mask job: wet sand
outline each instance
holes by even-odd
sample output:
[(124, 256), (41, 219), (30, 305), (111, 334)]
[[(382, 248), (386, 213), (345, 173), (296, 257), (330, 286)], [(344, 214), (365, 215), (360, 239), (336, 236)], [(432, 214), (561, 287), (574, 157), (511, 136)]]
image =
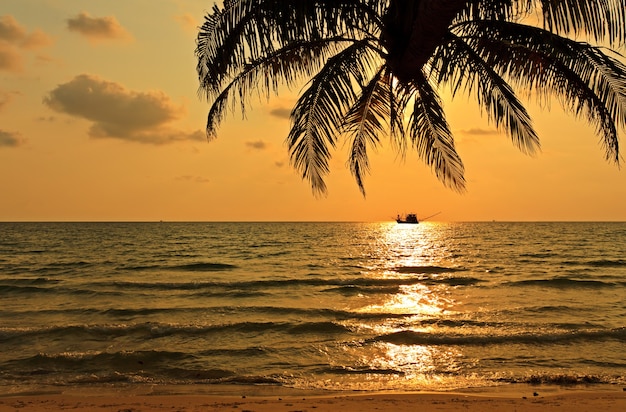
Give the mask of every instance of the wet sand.
[(31, 411), (35, 412), (68, 410), (77, 412), (83, 411), (145, 412), (168, 411), (190, 412), (197, 411), (280, 412), (308, 412), (413, 411), (481, 411), (485, 412), (508, 411), (567, 411), (571, 412), (594, 411), (626, 411), (626, 391), (621, 387), (612, 387), (600, 390), (583, 390), (546, 387), (516, 387), (512, 390), (474, 391), (447, 393), (351, 393), (336, 392), (323, 394), (307, 391), (296, 392), (261, 391), (253, 387), (237, 387), (224, 392), (221, 388), (218, 395), (206, 387), (189, 387), (166, 392), (149, 390), (131, 392), (106, 389), (71, 389), (56, 392), (15, 394), (0, 396), (0, 412)]

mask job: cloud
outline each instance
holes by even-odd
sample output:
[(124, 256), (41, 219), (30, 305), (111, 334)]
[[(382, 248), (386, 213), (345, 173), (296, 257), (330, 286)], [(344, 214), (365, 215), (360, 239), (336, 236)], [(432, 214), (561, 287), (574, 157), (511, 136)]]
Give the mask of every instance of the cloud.
[(34, 30), (30, 35), (27, 30), (11, 15), (0, 16), (0, 70), (18, 73), (23, 71), (23, 61), (22, 50), (34, 50), (54, 44), (52, 38), (39, 29)]
[(15, 94), (20, 94), (16, 92), (8, 92), (1, 90), (0, 91), (0, 111), (12, 101)]
[(0, 130), (0, 147), (17, 147), (22, 145), (26, 142), (21, 136), (21, 134), (17, 132), (11, 132)]
[(39, 29), (36, 29), (23, 40), (21, 44), (24, 49), (32, 50), (41, 48), (49, 46), (53, 44), (54, 42), (52, 38), (44, 32)]
[(10, 15), (0, 16), (0, 39), (8, 42), (13, 43), (21, 42), (27, 35), (26, 29), (20, 25), (14, 17)]
[(17, 49), (8, 44), (2, 43), (0, 41), (0, 70), (3, 70), (11, 72), (18, 73), (23, 71), (23, 61), (22, 56), (17, 50)]
[(185, 31), (194, 33), (195, 34), (198, 29), (199, 23), (197, 19), (193, 15), (189, 13), (183, 13), (185, 14), (175, 16), (174, 18), (181, 26)]
[(501, 132), (495, 129), (470, 128), (472, 129), (470, 129), (460, 130), (459, 133), (469, 135), (478, 136), (499, 135), (501, 134)]
[(269, 114), (276, 117), (289, 119), (291, 113), (291, 109), (287, 108), (275, 108), (271, 110), (270, 110)]
[(132, 36), (126, 30), (117, 20), (114, 16), (96, 17), (92, 17), (86, 12), (81, 12), (75, 17), (67, 19), (67, 26), (68, 30), (79, 33), (90, 41), (95, 43), (110, 40), (131, 40)]
[(182, 107), (176, 106), (166, 94), (160, 91), (141, 92), (130, 90), (117, 83), (104, 80), (96, 76), (81, 74), (65, 84), (59, 85), (43, 99), (44, 104), (55, 111), (91, 121), (89, 135), (94, 138), (116, 138), (124, 140), (157, 145), (190, 140), (201, 141), (206, 139), (205, 133), (199, 130), (188, 132), (173, 129), (168, 124), (184, 115)]
[(245, 142), (245, 145), (250, 148), (257, 150), (263, 150), (267, 147), (264, 141), (259, 140), (257, 141), (249, 141)]
[(209, 183), (210, 179), (200, 176), (195, 176), (186, 175), (182, 176), (179, 176), (175, 178), (176, 181), (180, 181), (198, 183)]
[(25, 28), (19, 24), (13, 16), (9, 15), (0, 16), (0, 40), (20, 48), (29, 49), (35, 49), (48, 46), (54, 43), (51, 37), (39, 29), (34, 30), (30, 35)]

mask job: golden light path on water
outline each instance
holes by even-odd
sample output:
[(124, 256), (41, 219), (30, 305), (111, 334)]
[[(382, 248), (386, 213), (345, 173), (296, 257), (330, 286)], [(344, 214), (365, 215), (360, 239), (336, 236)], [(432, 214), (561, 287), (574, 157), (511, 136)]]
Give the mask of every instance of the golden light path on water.
[[(369, 329), (374, 336), (397, 336), (400, 342), (375, 341), (367, 352), (358, 347), (347, 347), (346, 351), (354, 351), (350, 355), (360, 359), (360, 363), (366, 370), (370, 369), (376, 373), (361, 375), (366, 381), (361, 383), (366, 387), (369, 379), (376, 385), (380, 385), (381, 373), (387, 373), (391, 386), (418, 388), (458, 386), (458, 359), (464, 356), (459, 349), (448, 346), (416, 343), (411, 337), (427, 336), (440, 327), (439, 322), (456, 314), (454, 308), (457, 303), (450, 295), (451, 284), (435, 280), (448, 278), (454, 270), (453, 263), (447, 256), (444, 224), (428, 223), (416, 224), (384, 224), (379, 227), (378, 237), (374, 240), (370, 252), (375, 263), (370, 269), (370, 275), (383, 280), (407, 279), (407, 284), (400, 285), (394, 293), (373, 294), (364, 299), (368, 302), (355, 310), (364, 314), (391, 314), (387, 319), (378, 323), (364, 321), (359, 327)], [(446, 382), (447, 376), (455, 376), (454, 382)], [(408, 335), (409, 341), (403, 342), (404, 335)], [(446, 370), (446, 375), (434, 372)], [(415, 281), (423, 278), (423, 283)]]

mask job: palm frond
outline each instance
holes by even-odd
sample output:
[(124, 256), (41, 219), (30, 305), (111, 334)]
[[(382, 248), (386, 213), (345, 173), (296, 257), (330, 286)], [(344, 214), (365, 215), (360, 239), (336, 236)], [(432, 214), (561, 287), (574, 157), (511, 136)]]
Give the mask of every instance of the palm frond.
[(543, 27), (556, 34), (563, 35), (582, 35), (592, 38), (596, 41), (606, 41), (612, 44), (623, 44), (626, 40), (626, 0), (602, 0), (598, 1), (580, 0), (471, 0), (467, 2), (467, 7), (459, 13), (458, 22), (478, 21), (478, 20), (519, 22), (522, 18), (532, 15), (539, 15), (542, 19)]
[(563, 97), (567, 106), (577, 114), (581, 114), (580, 103), (587, 107), (594, 115), (586, 116), (589, 122), (596, 125), (603, 136), (603, 145), (607, 150), (607, 157), (619, 161), (618, 136), (614, 131), (618, 126), (626, 124), (626, 66), (618, 60), (604, 54), (600, 48), (584, 43), (565, 38), (540, 28), (507, 22), (475, 22), (464, 27), (465, 39), (494, 69), (512, 79), (521, 87), (526, 87), (535, 94), (547, 97), (552, 94)]
[(385, 75), (389, 77), (391, 90), (389, 98), (390, 112), (390, 136), (393, 147), (400, 156), (404, 158), (406, 154), (407, 145), (407, 141), (405, 129), (405, 111), (414, 97), (415, 92), (412, 88), (408, 87), (397, 81), (393, 76), (392, 72), (387, 67), (387, 72)]
[(421, 158), (434, 172), (438, 179), (447, 186), (459, 191), (465, 191), (464, 166), (455, 148), (454, 139), (450, 130), (438, 95), (422, 72), (415, 75), (416, 81), (410, 86), (417, 91), (414, 103), (414, 109), (409, 121), (411, 142)]
[(626, 0), (605, 0), (599, 1), (577, 0), (540, 0), (544, 22), (547, 29), (558, 34), (586, 34), (593, 37), (597, 41), (607, 41), (612, 44), (616, 43), (623, 44), (626, 39)]
[[(460, 37), (450, 34), (450, 42), (439, 48), (432, 60), (440, 66), (435, 69), (438, 84), (449, 83), (452, 88), (453, 97), (462, 86), (469, 95), (476, 95), (478, 105), (488, 115), (488, 120), (494, 123), (497, 128), (506, 132), (517, 147), (525, 153), (534, 153), (540, 146), (539, 139), (533, 127), (529, 114), (510, 86), (493, 68), (493, 64), (486, 62), (480, 54)], [(486, 51), (482, 50), (482, 56), (486, 55)]]
[(303, 78), (311, 78), (291, 114), (292, 125), (287, 141), (292, 165), (311, 185), (315, 194), (326, 193), (324, 178), (329, 171), (330, 151), (346, 130), (352, 147), (348, 165), (364, 195), (363, 178), (369, 171), (368, 151), (377, 146), (387, 126), (392, 145), (403, 157), (410, 144), (443, 183), (460, 191), (464, 188), (463, 168), (435, 86), (450, 85), (454, 95), (462, 91), (474, 97), (490, 122), (507, 132), (515, 145), (530, 153), (540, 145), (526, 110), (518, 98), (518, 92), (525, 91), (547, 101), (556, 96), (576, 115), (583, 117), (597, 129), (608, 158), (620, 162), (618, 128), (626, 126), (626, 66), (620, 57), (608, 54), (606, 49), (568, 38), (585, 39), (613, 48), (626, 45), (626, 0), (340, 0), (224, 0), (221, 7), (213, 6), (198, 34), (196, 49), (199, 91), (211, 104), (207, 121), (207, 134), (212, 138), (227, 109), (240, 104), (243, 113), (254, 95), (267, 98), (282, 85), (293, 87)]
[(326, 38), (342, 36), (346, 38), (359, 40), (367, 33), (372, 33), (376, 31), (380, 3), (372, 0), (344, 0), (339, 4), (330, 0), (235, 0), (225, 2), (224, 8), (214, 7), (212, 12), (205, 17), (205, 22), (198, 33), (196, 51), (198, 59), (197, 70), (202, 90), (208, 93), (207, 97), (218, 95), (224, 83), (245, 65), (296, 41), (315, 41)]
[(323, 178), (329, 171), (330, 147), (336, 147), (336, 137), (340, 129), (345, 114), (356, 98), (356, 94), (353, 88), (353, 81), (363, 83), (362, 72), (358, 69), (360, 57), (367, 51), (367, 47), (361, 43), (355, 43), (329, 59), (320, 72), (314, 76), (308, 87), (298, 100), (291, 114), (293, 124), (287, 139), (291, 163), (301, 174), (302, 178), (309, 181), (315, 194), (324, 194), (327, 190)]
[(619, 164), (620, 160), (619, 149), (619, 138), (615, 122), (603, 99), (594, 92), (585, 81), (580, 78), (577, 74), (565, 66), (561, 66), (560, 63), (555, 63), (556, 81), (553, 86), (565, 100), (565, 104), (571, 108), (576, 115), (586, 115), (587, 121), (591, 124), (596, 126), (597, 131), (602, 137), (601, 144), (605, 150), (605, 158)]
[(224, 117), (226, 110), (230, 107), (234, 108), (234, 100), (239, 100), (243, 114), (253, 91), (257, 91), (262, 96), (269, 98), (272, 92), (277, 93), (281, 83), (292, 88), (302, 77), (312, 75), (319, 70), (328, 57), (333, 55), (343, 48), (341, 39), (331, 39), (327, 41), (309, 42), (296, 42), (248, 64), (238, 75), (234, 77), (231, 81), (213, 101), (207, 117), (206, 133), (209, 140), (215, 139), (218, 124)]
[(385, 74), (385, 70), (382, 66), (368, 84), (363, 88), (360, 96), (344, 118), (343, 127), (348, 134), (348, 139), (352, 140), (350, 155), (348, 162), (351, 171), (356, 180), (361, 193), (365, 196), (365, 190), (363, 180), (364, 175), (369, 172), (368, 146), (375, 148), (379, 141), (379, 134), (383, 133), (391, 115), (389, 101), (390, 91), (390, 77)]
[(528, 11), (528, 5), (526, 1), (506, 0), (469, 0), (467, 5), (459, 14), (455, 23), (479, 20), (512, 20), (517, 19)]

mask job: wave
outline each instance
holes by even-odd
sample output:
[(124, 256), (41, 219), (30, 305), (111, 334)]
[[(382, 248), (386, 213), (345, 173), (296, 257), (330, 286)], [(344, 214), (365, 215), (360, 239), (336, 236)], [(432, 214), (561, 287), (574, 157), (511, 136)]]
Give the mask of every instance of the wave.
[[(220, 368), (212, 368), (194, 367), (195, 357), (187, 353), (153, 350), (151, 351), (92, 352), (67, 352), (54, 354), (42, 353), (27, 358), (9, 361), (4, 365), (9, 367), (14, 378), (42, 377), (47, 375), (58, 383), (65, 379), (69, 383), (99, 383), (155, 381), (176, 383), (194, 381), (219, 381), (237, 376), (234, 371)], [(182, 365), (176, 367), (170, 365)]]
[(433, 274), (450, 273), (462, 271), (466, 271), (462, 268), (455, 268), (436, 266), (399, 266), (392, 269), (392, 270), (399, 273), (414, 274)]
[(0, 283), (4, 284), (13, 285), (53, 285), (62, 282), (61, 280), (53, 278), (45, 277), (38, 277), (36, 278), (9, 278), (1, 279)]
[(604, 288), (620, 286), (626, 286), (626, 282), (613, 282), (597, 280), (576, 279), (567, 277), (557, 277), (550, 279), (532, 279), (510, 282), (504, 283), (513, 286), (535, 286), (559, 288)]
[(395, 294), (400, 292), (400, 285), (394, 286), (384, 287), (362, 287), (355, 285), (344, 285), (342, 286), (338, 286), (332, 287), (322, 290), (322, 292), (338, 293), (345, 296), (350, 296), (357, 295), (365, 293), (372, 295), (373, 294)]
[(235, 376), (224, 378), (208, 383), (223, 384), (248, 385), (281, 385), (284, 383), (284, 379), (279, 376), (254, 376), (239, 375)]
[(192, 290), (209, 289), (213, 291), (217, 288), (222, 288), (230, 291), (235, 290), (264, 290), (274, 288), (303, 287), (309, 286), (318, 287), (328, 287), (327, 291), (345, 291), (352, 287), (371, 288), (380, 288), (389, 287), (392, 292), (395, 287), (422, 284), (434, 285), (439, 284), (454, 286), (477, 284), (484, 281), (477, 278), (469, 277), (434, 277), (425, 276), (412, 278), (373, 278), (365, 277), (345, 279), (314, 277), (287, 279), (269, 279), (249, 281), (236, 281), (228, 282), (216, 281), (182, 282), (141, 282), (129, 281), (97, 282), (90, 285), (101, 287), (114, 287), (123, 289), (168, 290)]
[(537, 385), (562, 385), (564, 386), (586, 384), (612, 384), (620, 381), (623, 377), (613, 376), (608, 376), (580, 374), (542, 374), (538, 375), (533, 375), (511, 378), (505, 378), (497, 379), (497, 381), (508, 383), (517, 383)]
[(26, 266), (22, 264), (4, 265), (0, 267), (0, 271), (5, 274), (15, 275), (32, 274), (38, 274), (43, 275), (42, 279), (46, 279), (48, 275), (60, 275), (73, 274), (78, 271), (82, 271), (95, 266), (98, 264), (92, 262), (77, 260), (79, 261), (43, 262), (39, 264), (34, 264)]
[[(379, 312), (364, 312), (325, 308), (308, 308), (253, 305), (249, 306), (204, 306), (181, 308), (151, 308), (147, 307), (135, 308), (112, 308), (106, 309), (86, 308), (13, 311), (4, 311), (0, 308), (0, 314), (8, 319), (23, 319), (27, 317), (42, 316), (88, 316), (93, 317), (99, 315), (111, 319), (120, 318), (128, 322), (129, 318), (141, 317), (164, 314), (169, 318), (180, 318), (186, 316), (203, 316), (207, 314), (218, 314), (230, 316), (268, 316), (280, 318), (291, 317), (297, 317), (301, 319), (315, 319), (319, 318), (337, 321), (356, 320), (379, 320), (400, 319), (415, 316), (415, 313)], [(428, 319), (422, 322), (430, 322)]]
[(12, 295), (38, 294), (59, 295), (92, 296), (96, 295), (101, 296), (105, 295), (108, 296), (124, 296), (125, 292), (121, 291), (99, 290), (64, 287), (59, 287), (55, 286), (51, 287), (41, 286), (33, 286), (4, 285), (0, 284), (0, 293), (7, 295), (5, 297)]
[(148, 339), (176, 336), (198, 337), (219, 334), (227, 334), (238, 333), (242, 334), (253, 333), (280, 332), (288, 334), (318, 334), (322, 335), (351, 333), (353, 329), (335, 322), (324, 321), (320, 322), (243, 322), (226, 324), (204, 325), (183, 325), (160, 323), (118, 324), (92, 325), (76, 325), (33, 328), (0, 328), (0, 338), (4, 341), (18, 340), (26, 338), (39, 339), (89, 339), (104, 340), (121, 336)]
[(581, 259), (579, 260), (568, 260), (560, 262), (562, 264), (568, 266), (587, 266), (593, 268), (618, 268), (626, 266), (626, 260), (622, 259), (601, 259), (589, 260)]
[(199, 353), (200, 356), (208, 356), (212, 357), (219, 356), (226, 356), (236, 358), (248, 358), (266, 355), (267, 354), (276, 352), (277, 351), (264, 347), (260, 347), (256, 347), (240, 348), (226, 348), (212, 349), (205, 351)]
[(42, 353), (23, 359), (11, 361), (8, 363), (18, 363), (24, 366), (33, 366), (44, 369), (51, 367), (71, 367), (79, 363), (84, 364), (103, 364), (108, 365), (114, 369), (126, 369), (130, 367), (136, 369), (138, 365), (144, 365), (160, 363), (166, 364), (172, 362), (180, 362), (190, 357), (186, 354), (181, 352), (154, 351), (88, 352), (67, 352), (51, 354), (46, 353)]
[(605, 259), (601, 259), (599, 260), (594, 260), (586, 262), (587, 265), (595, 267), (619, 267), (626, 266), (626, 260), (622, 259), (612, 260)]
[(522, 257), (527, 257), (535, 259), (544, 259), (549, 258), (556, 257), (559, 255), (553, 252), (536, 252), (534, 253), (520, 253), (519, 256)]
[(24, 286), (4, 285), (0, 285), (0, 293), (5, 294), (17, 294), (19, 295), (29, 293), (49, 293), (53, 289), (44, 287), (30, 286)]
[(379, 320), (394, 318), (403, 318), (415, 315), (411, 313), (372, 312), (359, 312), (336, 309), (322, 308), (306, 308), (290, 307), (268, 306), (221, 306), (218, 308), (200, 308), (198, 310), (231, 314), (246, 314), (278, 316), (297, 316), (301, 318), (314, 318), (318, 317), (337, 320), (348, 320), (353, 319), (366, 320), (370, 319)]
[(386, 334), (380, 335), (370, 340), (370, 342), (383, 342), (401, 345), (457, 345), (461, 346), (511, 344), (565, 344), (580, 341), (592, 341), (596, 342), (616, 339), (621, 340), (626, 339), (626, 327), (611, 329), (579, 331), (547, 333), (542, 334), (526, 333), (503, 335), (449, 335), (426, 333), (407, 330)]
[(239, 266), (225, 263), (205, 262), (199, 262), (197, 263), (179, 265), (149, 265), (127, 266), (118, 267), (118, 270), (139, 271), (147, 271), (151, 270), (166, 271), (176, 271), (199, 272), (205, 272), (226, 271), (235, 269)]
[(319, 373), (325, 373), (341, 375), (361, 375), (365, 374), (386, 375), (393, 375), (404, 376), (405, 372), (399, 370), (387, 368), (377, 368), (366, 366), (353, 367), (343, 366), (337, 366), (333, 367), (323, 368), (319, 370)]

